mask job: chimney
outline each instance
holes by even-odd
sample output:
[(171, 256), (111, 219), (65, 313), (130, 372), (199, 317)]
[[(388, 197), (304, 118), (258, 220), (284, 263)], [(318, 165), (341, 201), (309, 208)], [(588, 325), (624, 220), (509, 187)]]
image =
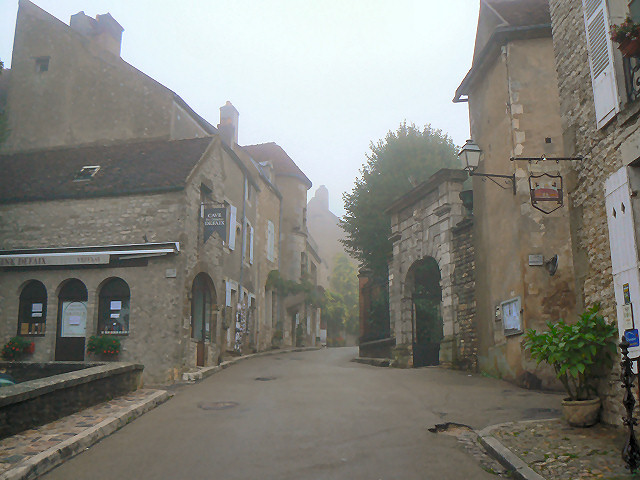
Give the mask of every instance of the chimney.
[(92, 44), (99, 46), (101, 49), (106, 50), (119, 57), (121, 50), (121, 44), (123, 28), (109, 13), (101, 15), (97, 15), (95, 19), (91, 18), (82, 11), (70, 17), (70, 27), (76, 31), (91, 39)]
[(220, 108), (220, 122), (218, 126), (219, 133), (223, 141), (232, 147), (238, 143), (238, 131), (239, 113), (236, 108), (232, 105), (230, 101), (227, 101), (225, 105)]

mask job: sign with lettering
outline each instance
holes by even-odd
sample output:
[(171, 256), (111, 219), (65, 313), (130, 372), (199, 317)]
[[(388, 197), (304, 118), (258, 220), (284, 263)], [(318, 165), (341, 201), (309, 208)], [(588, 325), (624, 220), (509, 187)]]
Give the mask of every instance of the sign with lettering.
[(633, 329), (629, 330), (625, 330), (624, 335), (625, 339), (629, 342), (629, 346), (632, 347), (636, 347), (640, 346), (640, 341), (638, 331), (638, 329)]
[(83, 254), (79, 253), (73, 254), (61, 253), (59, 254), (28, 254), (6, 255), (0, 255), (0, 267), (30, 267), (53, 266), (76, 265), (89, 265), (108, 264), (110, 259), (110, 254)]
[(204, 208), (204, 236), (203, 243), (205, 243), (214, 232), (218, 234), (223, 241), (226, 241), (226, 208)]
[(562, 207), (563, 205), (563, 180), (561, 175), (551, 175), (546, 173), (539, 175), (530, 175), (529, 179), (530, 193), (532, 206), (542, 212), (548, 214)]

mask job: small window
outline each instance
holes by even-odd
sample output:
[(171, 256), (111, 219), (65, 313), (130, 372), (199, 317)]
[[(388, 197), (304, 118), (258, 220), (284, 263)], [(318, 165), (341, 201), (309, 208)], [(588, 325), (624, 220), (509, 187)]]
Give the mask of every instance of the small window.
[(44, 335), (45, 331), (47, 304), (47, 295), (45, 286), (41, 282), (33, 280), (28, 283), (23, 289), (20, 295), (18, 334), (23, 336), (38, 335)]
[(99, 170), (100, 170), (100, 166), (85, 166), (75, 175), (74, 181), (85, 181), (89, 180), (94, 177)]
[(114, 278), (110, 280), (101, 288), (99, 296), (98, 315), (99, 319), (98, 324), (98, 330), (100, 334), (106, 334), (127, 335), (129, 331), (130, 297), (130, 291), (126, 282), (119, 278)]
[(49, 67), (49, 63), (50, 57), (39, 57), (35, 59), (35, 64), (36, 72), (39, 73), (43, 73), (48, 71)]

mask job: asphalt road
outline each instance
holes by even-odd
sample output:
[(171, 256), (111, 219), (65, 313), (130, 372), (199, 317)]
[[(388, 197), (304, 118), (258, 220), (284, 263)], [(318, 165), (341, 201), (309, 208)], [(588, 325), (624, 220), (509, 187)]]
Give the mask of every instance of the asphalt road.
[(434, 367), (406, 370), (373, 367), (349, 362), (357, 353), (356, 348), (342, 348), (255, 358), (239, 363), (197, 384), (179, 388), (174, 398), (42, 477), (47, 480), (180, 479), (252, 480), (257, 479), (385, 479), (493, 479), (453, 436), (430, 433), (427, 428), (443, 422), (456, 422), (478, 428), (507, 421), (556, 416), (561, 396), (523, 390), (502, 381)]

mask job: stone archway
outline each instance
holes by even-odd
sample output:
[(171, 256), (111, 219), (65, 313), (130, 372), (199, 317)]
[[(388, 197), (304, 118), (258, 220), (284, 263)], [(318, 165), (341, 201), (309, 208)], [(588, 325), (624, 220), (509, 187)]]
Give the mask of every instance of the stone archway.
[(411, 273), (411, 268), (428, 258), (433, 259), (439, 267), (441, 292), (440, 313), (442, 319), (443, 337), (440, 343), (439, 360), (442, 365), (451, 365), (456, 363), (459, 349), (456, 306), (457, 300), (454, 291), (454, 229), (465, 218), (466, 210), (460, 197), (463, 182), (468, 178), (467, 173), (461, 170), (443, 169), (393, 203), (386, 211), (391, 214), (391, 239), (393, 243), (393, 255), (389, 265), (389, 292), (391, 327), (396, 343), (396, 356), (405, 358), (408, 366), (413, 366), (413, 344), (415, 339), (413, 285), (415, 278)]

